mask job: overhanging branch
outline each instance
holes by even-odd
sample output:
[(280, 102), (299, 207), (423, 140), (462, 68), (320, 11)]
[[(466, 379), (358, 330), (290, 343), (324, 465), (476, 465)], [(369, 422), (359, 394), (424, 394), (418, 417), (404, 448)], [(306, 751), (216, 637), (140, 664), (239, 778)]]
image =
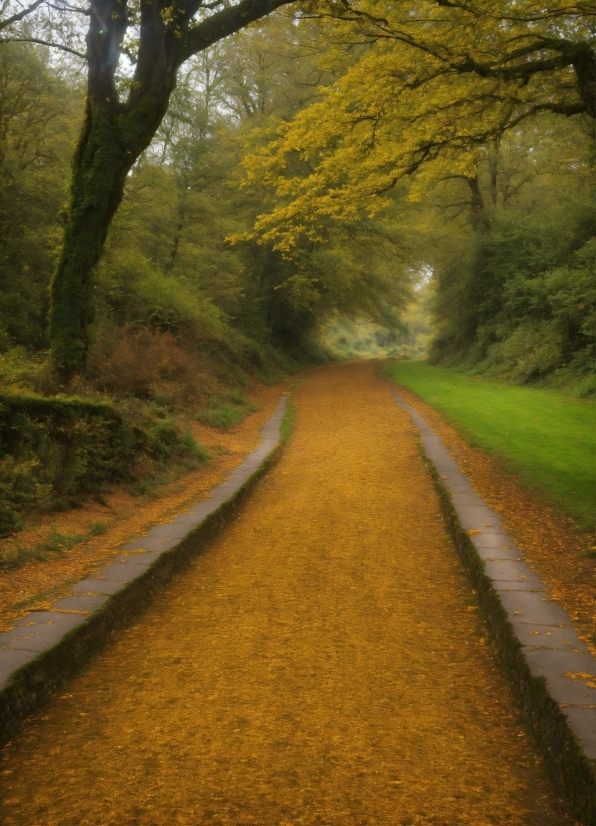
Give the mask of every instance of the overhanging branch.
[(295, 2), (295, 0), (242, 0), (236, 5), (227, 7), (216, 13), (192, 27), (187, 34), (185, 43), (181, 51), (181, 63), (224, 38), (239, 31), (251, 23), (263, 18), (282, 6)]
[(60, 50), (75, 56), (83, 60), (87, 61), (87, 55), (62, 44), (31, 37), (11, 37), (7, 38), (0, 38), (0, 43), (23, 42), (36, 44)]

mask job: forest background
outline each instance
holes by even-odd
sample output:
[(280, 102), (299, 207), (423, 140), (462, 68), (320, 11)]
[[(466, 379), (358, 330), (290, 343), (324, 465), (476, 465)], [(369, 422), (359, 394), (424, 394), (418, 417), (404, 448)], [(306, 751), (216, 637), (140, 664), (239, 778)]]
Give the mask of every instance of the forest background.
[[(86, 62), (75, 55), (78, 30), (65, 38), (53, 18), (68, 7), (48, 4), (41, 24), (26, 16), (5, 27), (0, 49), (0, 374), (2, 385), (2, 458), (0, 462), (0, 532), (14, 532), (30, 508), (69, 506), (106, 483), (204, 461), (205, 453), (184, 428), (184, 418), (196, 414), (224, 428), (249, 410), (242, 391), (252, 377), (268, 382), (320, 361), (365, 354), (428, 358), (518, 382), (556, 386), (583, 397), (594, 394), (594, 164), (593, 85), (582, 61), (591, 49), (588, 8), (561, 4), (548, 9), (529, 4), (429, 3), (289, 6), (187, 59), (155, 137), (126, 176), (123, 201), (113, 220), (94, 276), (89, 345), (83, 369), (66, 384), (49, 359), (50, 284), (60, 258), (69, 211), (70, 166), (85, 114)], [(477, 54), (487, 55), (487, 42), (500, 59), (480, 65)], [(39, 42), (53, 40), (72, 46), (53, 50)], [(125, 67), (115, 85), (131, 85)]]

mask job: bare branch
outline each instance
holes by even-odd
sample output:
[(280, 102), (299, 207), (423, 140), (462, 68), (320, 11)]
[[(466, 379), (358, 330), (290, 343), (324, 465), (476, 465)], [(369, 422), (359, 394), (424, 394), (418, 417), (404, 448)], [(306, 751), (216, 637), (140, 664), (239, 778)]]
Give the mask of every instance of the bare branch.
[(58, 5), (46, 1), (46, 4), (51, 8), (58, 11), (67, 11), (77, 13), (88, 17), (91, 13), (90, 9), (81, 9), (70, 5), (66, 3)]
[(62, 44), (31, 37), (11, 37), (7, 38), (0, 38), (0, 43), (23, 42), (33, 43), (60, 50), (73, 55), (83, 60), (87, 61), (87, 55)]
[(0, 21), (0, 31), (21, 20), (36, 10), (45, 0), (36, 0), (32, 4), (19, 12), (4, 20)]

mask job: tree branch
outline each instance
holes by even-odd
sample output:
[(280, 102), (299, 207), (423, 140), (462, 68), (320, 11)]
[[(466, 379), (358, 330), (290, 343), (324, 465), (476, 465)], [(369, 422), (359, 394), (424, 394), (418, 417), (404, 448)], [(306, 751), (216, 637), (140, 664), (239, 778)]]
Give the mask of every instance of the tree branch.
[(57, 43), (31, 37), (11, 37), (7, 38), (0, 38), (0, 43), (23, 42), (33, 43), (57, 49), (73, 55), (83, 60), (87, 61), (87, 54), (82, 53), (67, 46)]
[(80, 14), (84, 16), (89, 16), (91, 13), (90, 9), (81, 9), (70, 5), (66, 3), (62, 5), (57, 5), (46, 1), (46, 3), (49, 7), (58, 11), (67, 11), (76, 13)]
[(192, 27), (188, 32), (185, 43), (182, 48), (180, 63), (224, 38), (243, 29), (248, 24), (261, 19), (282, 6), (295, 2), (295, 0), (243, 0), (237, 5), (225, 8)]
[(36, 10), (45, 0), (35, 0), (35, 2), (21, 11), (4, 20), (0, 21), (0, 31), (1, 31), (14, 23), (18, 22)]

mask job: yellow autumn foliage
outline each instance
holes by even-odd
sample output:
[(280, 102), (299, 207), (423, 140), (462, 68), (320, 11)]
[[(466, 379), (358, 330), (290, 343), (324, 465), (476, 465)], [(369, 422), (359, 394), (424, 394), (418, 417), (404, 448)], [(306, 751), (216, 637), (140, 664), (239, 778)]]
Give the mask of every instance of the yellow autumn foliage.
[(298, 243), (300, 237), (319, 240), (317, 224), (327, 218), (354, 221), (364, 214), (375, 215), (388, 204), (388, 194), (398, 180), (420, 169), (409, 197), (416, 200), (432, 180), (447, 176), (474, 177), (479, 155), (489, 141), (531, 115), (548, 110), (568, 115), (591, 111), (589, 57), (593, 54), (589, 39), (589, 8), (557, 0), (548, 7), (529, 0), (472, 0), (468, 3), (422, 0), (408, 0), (397, 5), (386, 0), (364, 0), (352, 6), (323, 1), (313, 6), (313, 12), (327, 18), (320, 34), (326, 45), (319, 62), (322, 67), (334, 66), (337, 79), (319, 89), (319, 99), (302, 110), (292, 121), (279, 121), (251, 136), (251, 145), (243, 161), (248, 183), (266, 184), (274, 194), (274, 205), (258, 218), (254, 228), (259, 239), (287, 252)]

